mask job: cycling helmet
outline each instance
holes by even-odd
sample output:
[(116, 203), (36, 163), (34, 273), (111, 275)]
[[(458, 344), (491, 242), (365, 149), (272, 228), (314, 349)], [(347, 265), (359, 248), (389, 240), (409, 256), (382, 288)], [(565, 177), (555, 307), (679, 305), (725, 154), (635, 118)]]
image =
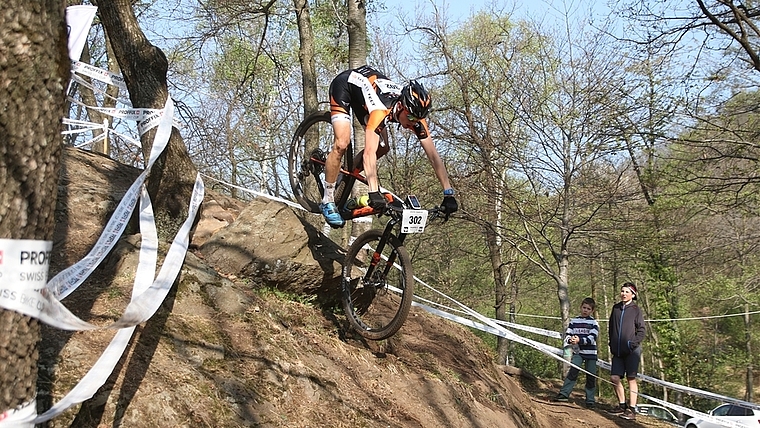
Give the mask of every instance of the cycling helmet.
[(431, 100), (429, 95), (423, 85), (415, 80), (411, 80), (407, 85), (402, 88), (401, 92), (400, 101), (407, 111), (413, 116), (419, 119), (425, 118), (429, 112), (431, 104)]

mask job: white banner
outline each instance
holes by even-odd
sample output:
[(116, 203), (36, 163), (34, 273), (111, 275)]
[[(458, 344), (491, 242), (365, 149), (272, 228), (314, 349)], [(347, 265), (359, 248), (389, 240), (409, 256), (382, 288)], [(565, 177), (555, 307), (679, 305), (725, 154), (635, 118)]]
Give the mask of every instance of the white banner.
[(97, 7), (85, 5), (75, 5), (66, 8), (66, 19), (68, 30), (68, 46), (69, 56), (71, 60), (77, 61), (81, 58), (81, 53), (87, 40), (87, 36), (89, 32), (93, 19), (97, 11)]

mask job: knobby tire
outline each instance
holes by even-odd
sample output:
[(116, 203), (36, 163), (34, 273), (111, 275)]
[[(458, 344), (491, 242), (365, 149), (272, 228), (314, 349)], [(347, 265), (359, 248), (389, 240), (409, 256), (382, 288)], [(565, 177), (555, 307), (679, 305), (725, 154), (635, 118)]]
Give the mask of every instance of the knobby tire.
[[(364, 275), (369, 267), (372, 256), (383, 234), (382, 230), (374, 229), (361, 234), (349, 248), (343, 266), (343, 304), (346, 315), (352, 327), (365, 338), (372, 340), (382, 340), (393, 336), (402, 326), (408, 315), (414, 295), (414, 280), (411, 259), (406, 249), (393, 235), (385, 247), (373, 277), (368, 281), (364, 281)], [(390, 267), (386, 278), (380, 278), (390, 254), (395, 254), (395, 263), (400, 266), (400, 270), (395, 266)], [(400, 293), (392, 291), (389, 287), (395, 287)]]

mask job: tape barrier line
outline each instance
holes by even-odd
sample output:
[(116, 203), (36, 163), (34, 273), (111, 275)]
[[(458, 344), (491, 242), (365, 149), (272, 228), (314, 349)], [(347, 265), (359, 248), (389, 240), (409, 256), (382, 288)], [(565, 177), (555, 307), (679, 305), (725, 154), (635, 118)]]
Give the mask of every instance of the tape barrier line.
[(262, 192), (256, 191), (226, 182), (204, 174), (202, 176), (209, 179), (217, 182), (226, 186), (240, 190), (253, 195), (256, 197), (263, 197), (267, 199), (283, 203), (294, 208), (305, 211), (305, 210), (300, 204), (281, 198), (270, 195)]
[[(204, 195), (204, 183), (198, 175), (195, 185), (188, 216), (174, 240), (166, 256), (157, 278), (153, 282), (151, 277), (155, 269), (157, 251), (150, 249), (144, 252), (141, 248), (132, 302), (140, 301), (139, 306), (129, 313), (129, 308), (133, 308), (132, 304), (128, 305), (128, 310), (115, 325), (123, 324), (128, 327), (119, 330), (97, 362), (70, 393), (43, 414), (33, 420), (35, 425), (50, 420), (75, 405), (92, 397), (108, 378), (121, 358), (135, 329), (135, 325), (148, 320), (157, 310), (169, 292), (184, 262), (184, 257), (189, 244), (189, 234)], [(154, 226), (152, 231), (140, 230), (152, 235), (150, 240), (157, 246), (158, 241)]]
[[(565, 360), (562, 356), (562, 350), (551, 346), (522, 337), (500, 326), (498, 321), (484, 316), (437, 290), (415, 276), (415, 280), (436, 293), (460, 306), (465, 313), (482, 322), (478, 323), (466, 318), (445, 312), (415, 301), (413, 305), (418, 306), (431, 313), (462, 324), (532, 347), (557, 360), (576, 368), (589, 376), (594, 376), (601, 381), (608, 381), (590, 373), (584, 369)], [(637, 377), (645, 381), (667, 387), (676, 390), (725, 402), (729, 402), (750, 408), (760, 408), (757, 404), (748, 402), (725, 396), (660, 380), (640, 373)], [(610, 364), (602, 360), (597, 360), (598, 366), (607, 370), (611, 369)], [(682, 413), (695, 415), (700, 413), (689, 408), (689, 412), (683, 411)], [(523, 330), (531, 330), (530, 327)]]
[[(99, 95), (112, 100), (123, 105), (127, 106), (131, 106), (131, 102), (127, 99), (115, 97), (107, 93), (107, 91), (99, 87), (97, 87), (76, 74), (71, 72), (71, 78), (70, 85), (75, 83), (80, 86), (86, 87)], [(73, 102), (76, 101), (69, 97), (67, 97), (68, 100)]]
[[(126, 348), (136, 325), (149, 319), (156, 311), (168, 293), (182, 266), (189, 242), (189, 233), (203, 198), (204, 192), (203, 182), (199, 174), (196, 180), (187, 218), (171, 245), (157, 278), (153, 279), (157, 262), (158, 241), (152, 207), (148, 193), (144, 186), (132, 186), (140, 189), (140, 209), (139, 213), (142, 241), (132, 298), (125, 312), (118, 321), (104, 328), (121, 328), (95, 365), (71, 392), (44, 414), (36, 418), (23, 409), (11, 412), (11, 416), (0, 420), (0, 426), (18, 426), (22, 423), (40, 423), (53, 418), (72, 406), (92, 397), (109, 376)], [(37, 290), (46, 303), (50, 304), (39, 318), (50, 318), (51, 325), (59, 324), (60, 318), (72, 317), (67, 322), (73, 327), (83, 330), (98, 328), (75, 317), (46, 289)], [(156, 135), (149, 165), (153, 163), (165, 146), (171, 132), (173, 105), (171, 99), (167, 99), (166, 114), (163, 120), (158, 123), (159, 129)], [(111, 246), (116, 242), (113, 238), (106, 246)], [(32, 405), (32, 409), (36, 412), (36, 406)]]
[(61, 121), (64, 125), (80, 127), (75, 129), (69, 129), (61, 132), (62, 135), (68, 135), (81, 133), (85, 132), (89, 132), (95, 130), (104, 130), (105, 127), (104, 124), (99, 124), (65, 118)]
[(171, 121), (169, 117), (173, 116), (173, 102), (168, 96), (165, 107), (168, 112), (164, 121), (158, 124), (159, 128), (155, 136), (148, 162), (144, 170), (126, 192), (93, 248), (81, 261), (57, 274), (48, 284), (48, 290), (61, 299), (65, 298), (79, 286), (95, 269), (115, 245), (117, 238), (121, 236), (137, 203), (148, 174), (159, 155), (163, 152), (169, 140), (171, 133)]
[[(413, 305), (421, 308), (430, 313), (457, 323), (502, 337), (531, 347), (559, 361), (566, 363), (589, 376), (593, 376), (603, 382), (612, 383), (589, 372), (583, 368), (566, 361), (562, 356), (562, 350), (554, 347), (519, 336), (508, 330), (495, 328), (487, 324), (479, 323), (469, 319), (449, 313), (415, 301)], [(733, 421), (729, 421), (706, 414), (701, 412), (654, 398), (639, 392), (638, 396), (672, 409), (678, 412), (703, 419), (724, 426), (740, 428), (749, 428), (744, 425)], [(748, 407), (758, 408), (756, 404), (733, 399), (715, 394), (709, 394), (711, 398), (721, 401), (728, 401)], [(689, 390), (698, 396), (701, 390), (671, 384), (679, 390)], [(663, 382), (645, 375), (638, 374), (641, 379), (647, 381), (656, 381), (652, 383), (664, 384)], [(611, 367), (607, 361), (597, 360), (598, 366), (609, 371)]]
[[(124, 108), (119, 108), (97, 107), (89, 106), (74, 98), (68, 97), (68, 99), (72, 104), (76, 104), (90, 110), (98, 111), (113, 118), (134, 121), (138, 123), (138, 131), (141, 136), (149, 130), (157, 126), (163, 113), (164, 109), (146, 109)], [(177, 118), (173, 116), (173, 126), (181, 130), (182, 126), (181, 121)], [(99, 125), (93, 123), (94, 127), (98, 127), (103, 128), (103, 124)]]
[(78, 73), (84, 75), (105, 83), (116, 86), (121, 90), (127, 91), (127, 87), (124, 79), (120, 74), (114, 73), (86, 63), (76, 60), (71, 60), (71, 72)]
[(544, 336), (559, 339), (563, 339), (563, 335), (560, 333), (555, 331), (534, 327), (528, 326), (512, 323), (505, 321), (492, 319), (497, 323), (506, 327), (520, 330)]
[(755, 403), (749, 402), (726, 396), (698, 389), (685, 386), (662, 380), (647, 375), (639, 374), (640, 378), (645, 381), (674, 390), (686, 393), (690, 395), (696, 395), (705, 398), (723, 402), (735, 404), (748, 408), (756, 409), (760, 410), (760, 405)]

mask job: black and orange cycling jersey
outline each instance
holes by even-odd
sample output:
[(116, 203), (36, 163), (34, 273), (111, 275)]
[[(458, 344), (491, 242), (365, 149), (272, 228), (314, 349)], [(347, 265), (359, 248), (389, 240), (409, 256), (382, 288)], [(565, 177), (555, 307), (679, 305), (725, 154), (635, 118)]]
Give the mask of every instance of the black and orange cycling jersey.
[[(389, 79), (382, 73), (365, 65), (354, 69), (345, 71), (334, 78), (329, 87), (331, 120), (350, 120), (350, 112), (353, 111), (360, 123), (365, 126), (367, 131), (381, 132), (389, 121), (395, 121), (391, 114), (394, 106), (400, 96), (402, 86)], [(410, 128), (420, 140), (428, 137), (429, 133), (426, 119), (421, 119), (413, 122)]]

